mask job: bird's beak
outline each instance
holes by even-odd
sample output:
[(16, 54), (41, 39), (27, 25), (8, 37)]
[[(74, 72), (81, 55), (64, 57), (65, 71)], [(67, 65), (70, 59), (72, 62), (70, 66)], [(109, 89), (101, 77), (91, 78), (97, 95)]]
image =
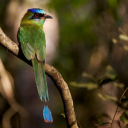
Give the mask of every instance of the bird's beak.
[(47, 18), (52, 19), (54, 18), (49, 15), (45, 14), (44, 17), (45, 19), (49, 19)]

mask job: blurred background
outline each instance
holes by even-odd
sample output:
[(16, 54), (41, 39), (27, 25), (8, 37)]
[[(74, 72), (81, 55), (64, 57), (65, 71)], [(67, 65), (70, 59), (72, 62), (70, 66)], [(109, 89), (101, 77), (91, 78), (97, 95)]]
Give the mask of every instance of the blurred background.
[[(93, 128), (97, 127), (102, 128), (110, 128), (110, 122), (111, 122), (117, 107), (117, 103), (128, 84), (128, 35), (127, 37), (128, 29), (128, 1), (118, 0), (45, 0), (0, 0), (0, 26), (7, 36), (12, 40), (17, 43), (17, 32), (20, 25), (20, 21), (27, 9), (32, 8), (41, 8), (45, 10), (46, 14), (52, 15), (53, 19), (46, 20), (44, 27), (46, 37), (47, 49), (47, 63), (55, 67), (60, 72), (64, 79), (68, 83), (74, 103), (74, 106), (78, 123), (80, 128)], [(63, 104), (59, 93), (51, 79), (47, 77), (50, 100), (48, 104), (52, 112), (54, 122), (50, 124), (44, 123), (42, 114), (44, 103), (40, 101), (36, 88), (34, 75), (32, 67), (17, 58), (2, 47), (0, 45), (0, 57), (2, 61), (0, 61), (0, 93), (0, 128), (37, 128), (41, 127), (56, 128), (63, 128), (67, 127), (64, 114)], [(127, 91), (124, 98), (125, 107), (120, 105), (120, 111), (116, 116), (113, 128), (124, 127), (128, 127), (122, 123), (128, 124), (127, 117), (125, 122), (120, 121), (120, 116), (124, 119), (123, 115), (127, 110)], [(128, 116), (127, 112), (126, 117)]]

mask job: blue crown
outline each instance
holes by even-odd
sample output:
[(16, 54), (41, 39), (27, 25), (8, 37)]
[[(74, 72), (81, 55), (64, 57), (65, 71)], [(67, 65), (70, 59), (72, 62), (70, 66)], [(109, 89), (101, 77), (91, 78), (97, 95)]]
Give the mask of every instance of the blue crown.
[(37, 8), (32, 8), (27, 10), (30, 11), (33, 13), (37, 13), (46, 14), (44, 10)]

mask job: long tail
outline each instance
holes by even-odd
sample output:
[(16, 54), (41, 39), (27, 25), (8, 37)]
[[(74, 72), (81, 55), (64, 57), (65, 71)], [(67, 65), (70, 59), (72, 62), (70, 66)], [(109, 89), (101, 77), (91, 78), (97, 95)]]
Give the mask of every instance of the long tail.
[(32, 60), (32, 63), (34, 71), (36, 83), (37, 88), (39, 96), (42, 102), (42, 99), (45, 101), (49, 100), (48, 91), (46, 78), (44, 68), (43, 63), (38, 61), (36, 57)]
[(47, 123), (52, 123), (53, 121), (52, 115), (50, 109), (49, 110), (48, 106), (44, 106), (43, 113), (44, 121)]

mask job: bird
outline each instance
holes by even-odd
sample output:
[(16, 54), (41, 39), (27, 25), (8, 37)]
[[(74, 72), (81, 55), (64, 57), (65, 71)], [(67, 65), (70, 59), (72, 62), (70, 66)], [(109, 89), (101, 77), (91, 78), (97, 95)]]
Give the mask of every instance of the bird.
[[(47, 84), (45, 73), (44, 66), (46, 62), (46, 43), (45, 34), (43, 28), (44, 23), (46, 19), (52, 19), (52, 16), (46, 14), (44, 10), (39, 8), (29, 8), (21, 20), (20, 26), (18, 30), (17, 37), (19, 43), (22, 51), (27, 60), (30, 60), (32, 63), (33, 68), (35, 77), (36, 84), (39, 96), (41, 100), (46, 102), (49, 101), (49, 98)], [(45, 122), (50, 123), (48, 122), (53, 122), (53, 121), (50, 109), (49, 110), (48, 106), (44, 106), (43, 114)]]

